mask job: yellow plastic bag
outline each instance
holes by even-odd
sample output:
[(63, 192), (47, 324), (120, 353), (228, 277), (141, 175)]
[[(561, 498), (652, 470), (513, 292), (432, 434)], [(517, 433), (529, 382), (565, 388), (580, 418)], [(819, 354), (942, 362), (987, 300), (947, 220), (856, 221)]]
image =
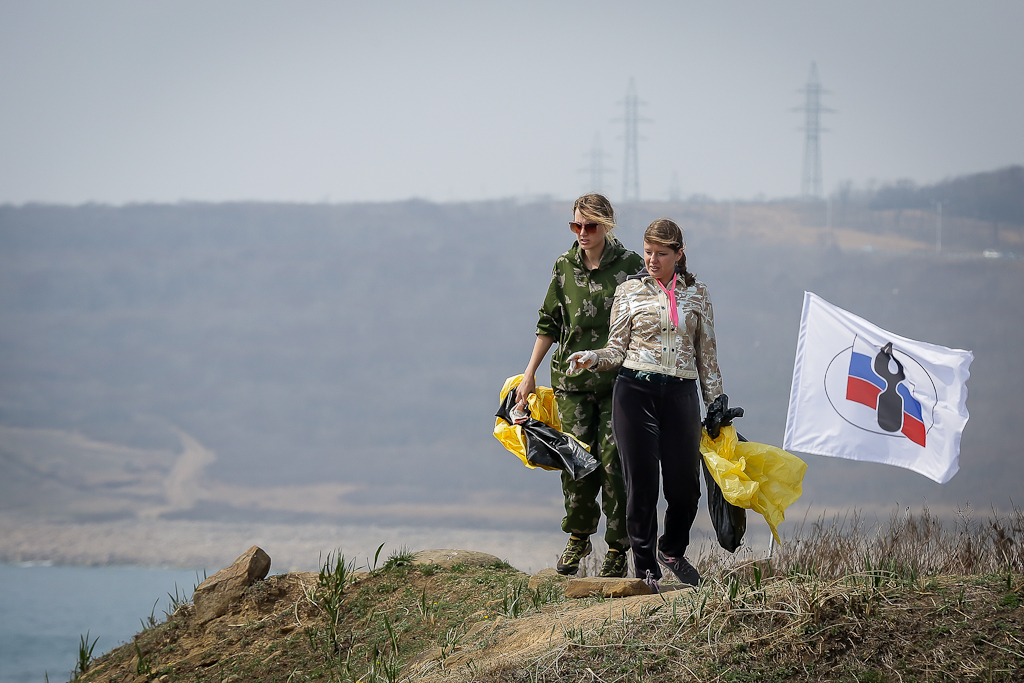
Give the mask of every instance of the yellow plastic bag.
[(776, 542), (780, 542), (777, 528), (784, 520), (784, 510), (802, 495), (802, 481), (807, 465), (799, 458), (777, 447), (753, 442), (739, 442), (734, 426), (724, 426), (717, 439), (712, 440), (705, 430), (702, 436), (701, 451), (705, 462), (713, 477), (720, 487), (724, 498), (734, 505), (760, 513), (769, 524)]
[[(505, 448), (515, 454), (526, 467), (533, 469), (540, 467), (547, 470), (560, 470), (565, 468), (532, 463), (528, 458), (527, 436), (520, 425), (512, 424), (501, 417), (496, 417), (493, 434)], [(553, 391), (550, 387), (538, 386), (528, 398), (528, 406), (530, 417), (561, 432), (561, 424)], [(507, 378), (500, 393), (500, 401), (504, 403), (507, 395), (515, 389), (523, 379), (523, 374)], [(589, 455), (590, 448), (571, 435), (563, 433), (564, 437), (578, 444)], [(594, 467), (587, 467), (591, 472)]]

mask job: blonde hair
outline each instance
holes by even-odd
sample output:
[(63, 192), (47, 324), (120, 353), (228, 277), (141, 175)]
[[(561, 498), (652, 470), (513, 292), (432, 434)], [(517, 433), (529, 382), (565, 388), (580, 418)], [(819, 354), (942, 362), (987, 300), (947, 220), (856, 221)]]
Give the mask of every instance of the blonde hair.
[(681, 228), (673, 221), (667, 218), (659, 218), (652, 222), (644, 232), (644, 242), (665, 246), (681, 253), (681, 258), (676, 264), (676, 272), (683, 277), (685, 286), (690, 287), (696, 282), (695, 278), (686, 268), (685, 244)]
[(616, 227), (614, 211), (610, 201), (603, 195), (595, 193), (590, 193), (579, 197), (574, 203), (573, 208), (574, 214), (577, 209), (586, 221), (599, 223), (606, 226), (608, 234)]

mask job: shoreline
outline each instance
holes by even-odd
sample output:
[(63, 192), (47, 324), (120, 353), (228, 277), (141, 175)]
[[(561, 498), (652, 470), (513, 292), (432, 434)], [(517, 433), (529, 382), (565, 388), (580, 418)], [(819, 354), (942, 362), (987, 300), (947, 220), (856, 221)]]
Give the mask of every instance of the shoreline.
[[(553, 515), (550, 530), (431, 526), (410, 524), (333, 524), (326, 522), (289, 523), (165, 520), (158, 518), (92, 522), (32, 518), (18, 513), (0, 512), (0, 563), (75, 566), (126, 566), (206, 571), (211, 574), (227, 566), (253, 544), (262, 548), (272, 557), (272, 572), (319, 571), (321, 558), (338, 551), (359, 568), (369, 566), (382, 543), (377, 566), (398, 550), (456, 549), (489, 553), (530, 574), (555, 565), (566, 539)], [(784, 540), (799, 536), (804, 525), (835, 518), (872, 526), (909, 513), (894, 506), (833, 510), (810, 505), (790, 510), (787, 520), (780, 529)], [(749, 513), (745, 542), (732, 558), (737, 562), (768, 554), (770, 531), (760, 515)], [(703, 508), (693, 527), (689, 555), (695, 559), (709, 553), (720, 554), (709, 518)], [(963, 510), (931, 507), (929, 513), (946, 524), (956, 522)], [(593, 538), (595, 557), (604, 553), (603, 526)], [(986, 511), (967, 508), (969, 516), (985, 517)]]
[(258, 545), (271, 556), (274, 573), (318, 570), (321, 556), (338, 551), (359, 567), (371, 563), (382, 542), (378, 565), (384, 562), (390, 554), (404, 548), (415, 550), (434, 548), (470, 549), (493, 554), (521, 569), (536, 571), (553, 565), (565, 541), (561, 531), (535, 531), (443, 528), (439, 527), (358, 525), (249, 523), (198, 521), (126, 520), (111, 522), (67, 522), (28, 519), (0, 513), (0, 563), (81, 566), (127, 566), (216, 571), (227, 566), (251, 545)]

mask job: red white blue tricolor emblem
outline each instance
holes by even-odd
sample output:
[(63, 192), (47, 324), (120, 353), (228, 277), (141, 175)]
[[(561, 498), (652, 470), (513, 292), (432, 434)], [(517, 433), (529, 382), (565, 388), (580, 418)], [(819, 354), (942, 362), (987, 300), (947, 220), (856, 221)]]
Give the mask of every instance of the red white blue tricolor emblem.
[[(921, 405), (905, 381), (906, 375), (903, 364), (894, 356), (891, 342), (872, 357), (855, 351), (851, 352), (846, 396), (848, 400), (864, 405), (875, 411), (879, 427), (890, 433), (898, 431), (918, 445), (926, 447), (926, 434)], [(890, 366), (895, 366), (894, 372)]]

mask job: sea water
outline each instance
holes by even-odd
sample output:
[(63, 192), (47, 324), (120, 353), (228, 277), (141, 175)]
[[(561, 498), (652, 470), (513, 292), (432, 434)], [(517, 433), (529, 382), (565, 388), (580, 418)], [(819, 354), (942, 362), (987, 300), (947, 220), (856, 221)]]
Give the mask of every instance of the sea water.
[(169, 594), (190, 597), (196, 583), (203, 578), (202, 571), (158, 568), (53, 566), (27, 563), (23, 564), (0, 564), (0, 683), (43, 683), (47, 678), (53, 683), (68, 681), (77, 663), (81, 640), (88, 633), (89, 643), (98, 638), (93, 653), (95, 657), (131, 640), (152, 617), (162, 622), (169, 607)]

